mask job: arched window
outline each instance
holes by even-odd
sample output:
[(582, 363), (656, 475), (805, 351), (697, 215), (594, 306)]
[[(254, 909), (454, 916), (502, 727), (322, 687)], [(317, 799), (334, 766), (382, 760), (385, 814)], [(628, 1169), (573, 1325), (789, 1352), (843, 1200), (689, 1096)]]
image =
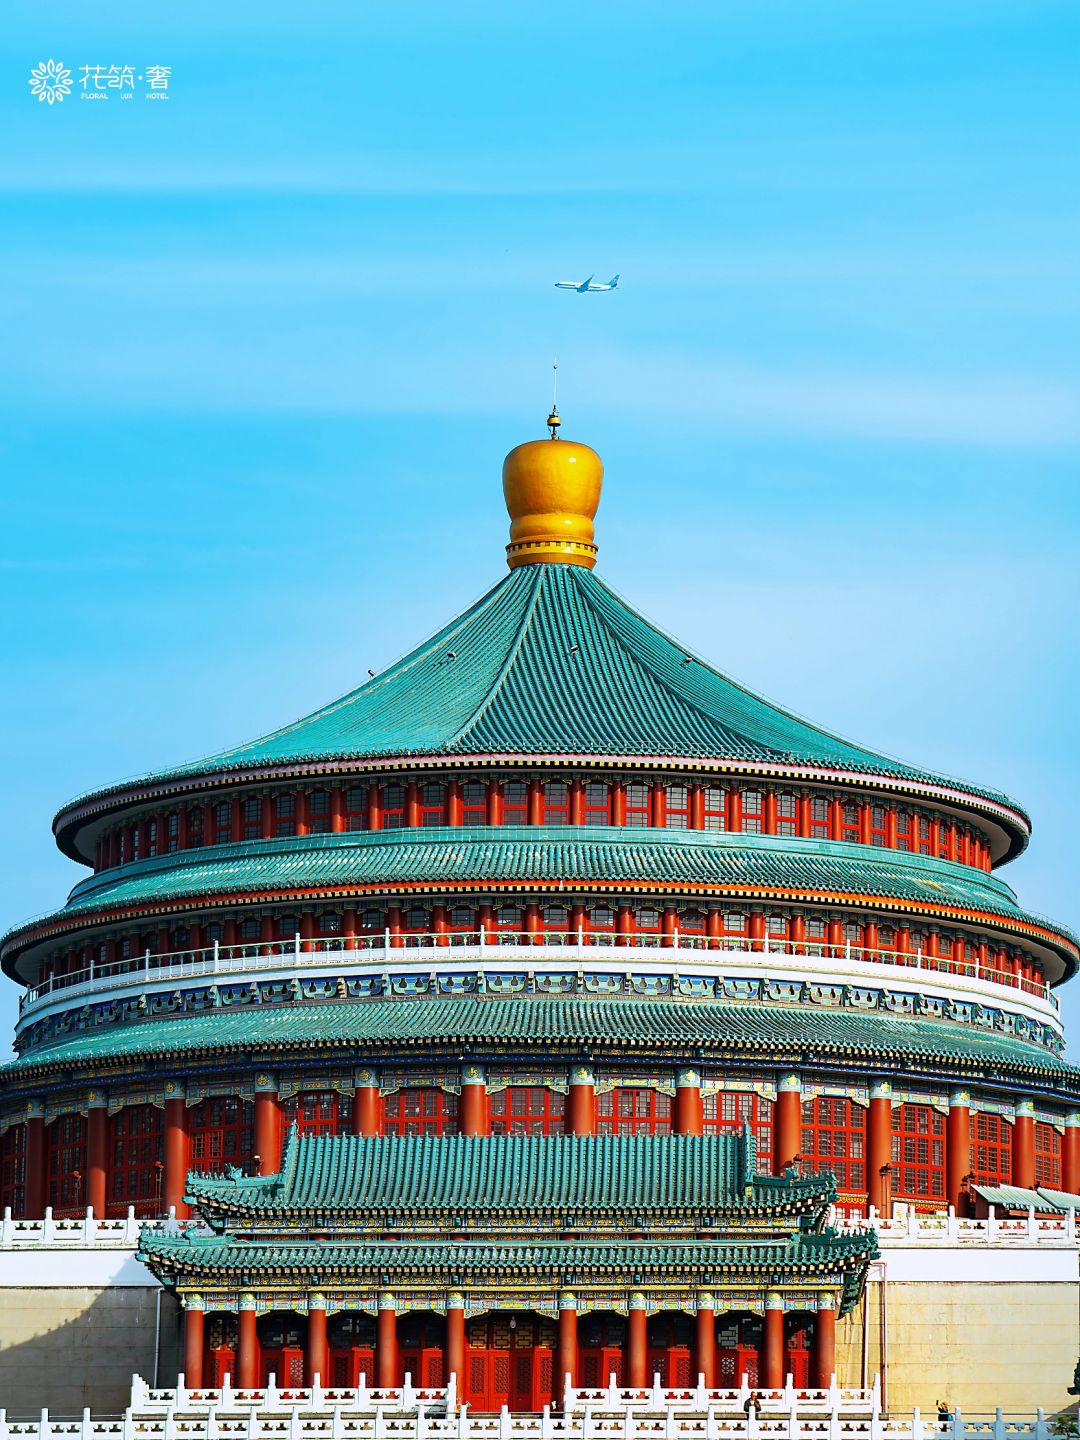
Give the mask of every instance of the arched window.
[(462, 824), (468, 826), (485, 825), (487, 817), (487, 786), (482, 781), (466, 781), (461, 787), (462, 817)]
[(611, 797), (609, 784), (597, 781), (588, 781), (584, 788), (584, 824), (605, 826), (611, 824)]
[(795, 836), (797, 832), (797, 800), (794, 794), (784, 792), (777, 795), (776, 800), (777, 811), (776, 834), (782, 836)]
[(368, 789), (364, 786), (351, 786), (345, 790), (345, 827), (348, 832), (364, 831), (367, 826)]
[(330, 792), (324, 789), (312, 791), (308, 797), (308, 820), (309, 832), (313, 834), (324, 834), (330, 832)]
[(220, 801), (213, 808), (214, 838), (215, 844), (232, 843), (232, 804), (227, 801)]
[(259, 797), (254, 796), (244, 799), (242, 806), (243, 840), (260, 839), (262, 831), (262, 803)]
[(507, 825), (522, 826), (528, 823), (528, 785), (525, 781), (511, 780), (503, 784), (503, 823)]
[(491, 1135), (532, 1136), (558, 1135), (563, 1133), (565, 1122), (565, 1095), (545, 1087), (516, 1085), (492, 1093), (490, 1097)]
[(405, 787), (400, 784), (394, 783), (383, 786), (382, 823), (382, 829), (392, 829), (403, 828), (405, 821), (405, 808), (406, 794)]
[(704, 804), (704, 830), (722, 832), (727, 830), (728, 793), (726, 789), (718, 786), (705, 787), (703, 794)]
[(565, 825), (569, 823), (569, 786), (563, 781), (553, 780), (545, 783), (543, 787), (543, 819), (545, 825)]
[(828, 839), (830, 835), (830, 801), (824, 796), (812, 796), (809, 802), (809, 834), (811, 838)]
[(646, 826), (652, 821), (649, 812), (649, 787), (636, 781), (631, 785), (626, 786), (626, 824), (633, 826)]
[(274, 810), (275, 836), (282, 837), (294, 835), (296, 830), (296, 822), (295, 818), (296, 810), (295, 796), (290, 793), (283, 793), (276, 796), (274, 802)]
[(764, 826), (764, 797), (763, 792), (756, 790), (743, 790), (741, 798), (742, 806), (742, 833), (762, 833)]
[(168, 814), (166, 822), (167, 853), (175, 853), (179, 847), (180, 817), (178, 812), (174, 811)]
[(664, 787), (665, 799), (665, 827), (675, 829), (688, 829), (690, 825), (690, 794), (688, 786), (680, 784), (668, 784)]

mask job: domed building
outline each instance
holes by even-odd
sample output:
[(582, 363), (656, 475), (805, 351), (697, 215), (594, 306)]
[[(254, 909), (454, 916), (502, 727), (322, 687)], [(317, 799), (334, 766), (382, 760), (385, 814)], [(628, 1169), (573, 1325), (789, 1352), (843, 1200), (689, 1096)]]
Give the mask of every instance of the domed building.
[(875, 1236), (836, 1233), (827, 1217), (894, 1205), (965, 1212), (985, 1189), (1080, 1191), (1080, 1073), (1065, 1062), (1056, 987), (1077, 969), (1077, 939), (1061, 926), (1026, 912), (996, 870), (1026, 847), (1030, 820), (1006, 794), (903, 764), (834, 736), (753, 695), (649, 623), (596, 578), (593, 525), (603, 468), (591, 448), (553, 437), (519, 446), (504, 462), (509, 572), (476, 603), (396, 664), (312, 715), (222, 754), (86, 794), (60, 809), (53, 827), (62, 852), (91, 870), (57, 911), (9, 930), (0, 948), (4, 972), (22, 987), (15, 1060), (0, 1071), (0, 1202), (16, 1215), (199, 1213), (211, 1232), (144, 1238), (144, 1257), (185, 1305), (187, 1374), (398, 1380), (405, 1370), (432, 1385), (454, 1370), (476, 1408), (539, 1408), (567, 1370), (591, 1384), (613, 1371), (634, 1377), (829, 1375), (835, 1322), (856, 1303)]

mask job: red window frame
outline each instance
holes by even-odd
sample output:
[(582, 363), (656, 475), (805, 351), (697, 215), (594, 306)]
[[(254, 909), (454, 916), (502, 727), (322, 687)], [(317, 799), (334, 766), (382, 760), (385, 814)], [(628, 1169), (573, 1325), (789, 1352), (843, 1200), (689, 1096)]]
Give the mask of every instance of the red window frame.
[(929, 1105), (905, 1103), (892, 1109), (892, 1161), (891, 1194), (894, 1199), (931, 1201), (941, 1203), (945, 1197), (945, 1117)]
[(836, 1178), (838, 1190), (849, 1193), (865, 1194), (867, 1189), (865, 1172), (866, 1112), (846, 1097), (817, 1096), (804, 1099), (802, 1106), (801, 1153), (804, 1167), (813, 1173), (832, 1172)]
[(466, 826), (477, 826), (487, 824), (488, 786), (482, 781), (470, 780), (461, 784), (461, 804), (462, 824)]
[(260, 798), (252, 796), (245, 799), (242, 803), (242, 838), (245, 840), (261, 838), (262, 830), (262, 803)]
[(830, 835), (830, 802), (827, 797), (819, 796), (811, 796), (808, 802), (808, 832), (810, 838), (828, 839)]
[(503, 825), (524, 826), (528, 824), (528, 803), (529, 789), (528, 782), (514, 779), (503, 783)]
[(490, 1094), (489, 1109), (492, 1135), (529, 1136), (563, 1135), (565, 1129), (566, 1097), (562, 1092), (541, 1086), (510, 1086)]
[(254, 1103), (234, 1096), (207, 1097), (189, 1110), (189, 1123), (192, 1169), (217, 1174), (230, 1165), (242, 1165), (251, 1160), (254, 1154)]
[(779, 792), (776, 796), (776, 834), (782, 836), (797, 836), (797, 819), (798, 815), (797, 798), (792, 792)]
[(457, 1133), (457, 1096), (434, 1087), (409, 1087), (383, 1096), (383, 1132), (388, 1135), (434, 1135)]
[(995, 1186), (1011, 1184), (1012, 1168), (1012, 1126), (1002, 1116), (985, 1112), (970, 1115), (970, 1163), (974, 1184)]
[(180, 817), (178, 811), (171, 811), (166, 818), (167, 853), (175, 853), (179, 850), (180, 830)]
[(654, 1089), (643, 1087), (621, 1086), (597, 1094), (597, 1135), (662, 1135), (671, 1133), (673, 1104), (671, 1097)]
[(669, 783), (664, 786), (665, 807), (664, 818), (665, 828), (678, 829), (690, 829), (690, 786), (677, 783)]
[(296, 835), (296, 797), (290, 792), (275, 795), (273, 812), (274, 818), (274, 837), (286, 837)]
[(625, 809), (625, 823), (627, 827), (638, 828), (648, 827), (651, 822), (651, 787), (645, 783), (634, 781), (626, 784), (625, 789), (626, 802)]
[(586, 826), (606, 826), (611, 824), (612, 814), (612, 787), (605, 781), (587, 781), (583, 788), (584, 814), (584, 822)]
[(231, 843), (232, 837), (232, 803), (227, 801), (222, 801), (215, 804), (213, 811), (213, 830), (214, 844)]
[(542, 824), (547, 825), (568, 825), (570, 821), (570, 784), (561, 780), (547, 780), (541, 787)]
[(439, 781), (424, 782), (420, 789), (420, 806), (419, 823), (421, 828), (431, 828), (444, 826), (447, 822), (447, 786)]
[(872, 803), (869, 807), (870, 821), (870, 845), (877, 847), (887, 847), (887, 827), (888, 807)]
[(763, 1174), (772, 1173), (774, 1103), (752, 1092), (722, 1091), (716, 1092), (704, 1091), (702, 1095), (703, 1134), (740, 1133), (748, 1120), (757, 1141), (757, 1172)]
[(330, 832), (330, 806), (331, 799), (330, 792), (325, 789), (318, 789), (311, 792), (308, 796), (308, 828), (310, 834), (324, 834)]
[(708, 786), (703, 789), (703, 799), (704, 829), (708, 831), (725, 832), (728, 828), (728, 791), (725, 787)]
[(765, 794), (764, 790), (744, 789), (741, 793), (742, 832), (759, 834), (764, 832), (765, 816)]
[(916, 818), (917, 834), (917, 853), (927, 855), (932, 854), (933, 844), (932, 822), (929, 816), (918, 814)]
[(16, 1124), (9, 1127), (0, 1138), (0, 1207), (9, 1207), (15, 1215), (22, 1214), (25, 1208), (26, 1157), (26, 1124)]
[(345, 829), (348, 833), (366, 830), (368, 825), (368, 810), (369, 792), (367, 786), (349, 786), (344, 793)]
[(299, 1092), (285, 1101), (283, 1109), (286, 1128), (296, 1125), (299, 1134), (314, 1136), (348, 1134), (351, 1129), (351, 1108), (342, 1105), (339, 1093), (333, 1090)]
[(1036, 1121), (1034, 1126), (1035, 1152), (1036, 1186), (1052, 1189), (1060, 1189), (1062, 1180), (1062, 1137), (1052, 1124)]
[(398, 782), (394, 782), (382, 786), (381, 829), (398, 829), (405, 827), (406, 787)]
[(725, 937), (736, 938), (744, 938), (748, 936), (749, 930), (749, 923), (748, 916), (742, 911), (724, 911), (722, 918), (722, 932)]
[[(201, 848), (204, 843), (204, 809), (200, 804), (189, 808), (186, 813), (187, 817), (187, 848)], [(137, 827), (133, 827), (133, 847), (138, 844), (138, 836)], [(133, 858), (139, 858), (135, 853), (133, 849)]]
[(841, 804), (841, 838), (844, 842), (853, 843), (859, 843), (859, 807), (857, 803), (846, 801)]
[(70, 1214), (82, 1211), (86, 1204), (85, 1195), (87, 1128), (86, 1118), (78, 1114), (67, 1114), (57, 1118), (45, 1127), (49, 1203), (56, 1214)]
[(127, 1105), (113, 1116), (110, 1123), (111, 1178), (108, 1202), (114, 1212), (124, 1213), (128, 1206), (135, 1206), (137, 1213), (154, 1214), (160, 1211), (164, 1156), (164, 1138), (163, 1111), (151, 1104)]

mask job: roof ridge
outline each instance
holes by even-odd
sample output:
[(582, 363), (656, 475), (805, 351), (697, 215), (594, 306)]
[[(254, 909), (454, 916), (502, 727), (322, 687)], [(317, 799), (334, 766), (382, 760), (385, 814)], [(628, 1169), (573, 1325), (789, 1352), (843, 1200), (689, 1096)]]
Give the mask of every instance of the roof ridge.
[[(498, 673), (487, 694), (469, 718), (445, 742), (446, 750), (453, 750), (480, 721), (501, 693), (503, 685), (515, 660), (520, 652), (537, 606), (540, 595), (544, 587), (546, 566), (520, 567), (511, 573), (512, 577), (522, 575), (527, 578), (519, 584), (532, 582), (533, 590), (514, 637)], [(533, 580), (533, 570), (537, 576)]]

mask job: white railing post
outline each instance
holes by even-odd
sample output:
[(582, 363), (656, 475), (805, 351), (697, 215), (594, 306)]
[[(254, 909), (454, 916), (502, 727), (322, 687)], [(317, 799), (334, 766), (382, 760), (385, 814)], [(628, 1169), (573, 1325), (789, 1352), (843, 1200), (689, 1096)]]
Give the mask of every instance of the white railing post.
[(82, 1412), (80, 1428), (80, 1440), (91, 1440), (92, 1432), (91, 1412), (89, 1407), (85, 1407)]
[(923, 1440), (923, 1428), (920, 1407), (917, 1405), (913, 1407), (912, 1415), (911, 1434), (911, 1440)]
[(391, 938), (389, 927), (384, 928), (384, 942), (383, 946), (384, 954), (384, 961), (389, 959), (390, 942)]
[(965, 1440), (965, 1434), (962, 1413), (959, 1407), (954, 1407), (952, 1418), (952, 1430), (953, 1440)]
[(1038, 1229), (1036, 1224), (1035, 1211), (1034, 1206), (1029, 1206), (1027, 1212), (1027, 1235), (1029, 1239), (1033, 1240), (1037, 1238), (1038, 1234)]
[(42, 1234), (42, 1239), (45, 1244), (49, 1244), (55, 1242), (55, 1233), (52, 1206), (45, 1206), (44, 1219)]
[(0, 1248), (9, 1248), (12, 1243), (14, 1228), (13, 1224), (11, 1206), (5, 1206), (3, 1215), (3, 1219), (0, 1223)]
[(986, 1224), (986, 1230), (988, 1243), (993, 1244), (997, 1238), (998, 1228), (998, 1223), (996, 1213), (996, 1208), (993, 1204), (988, 1207), (988, 1214)]
[(485, 947), (485, 927), (482, 921), (479, 927), (479, 948), (482, 952)]
[(184, 1372), (180, 1372), (177, 1378), (177, 1382), (175, 1390), (175, 1408), (182, 1409), (186, 1408), (188, 1399), (186, 1384), (186, 1378)]
[(956, 1241), (958, 1230), (957, 1218), (954, 1206), (950, 1204), (947, 1209), (946, 1226), (946, 1232), (950, 1241)]
[(1045, 1411), (1043, 1407), (1038, 1407), (1036, 1412), (1035, 1431), (1034, 1440), (1048, 1440), (1049, 1432), (1049, 1428), (1046, 1423)]

